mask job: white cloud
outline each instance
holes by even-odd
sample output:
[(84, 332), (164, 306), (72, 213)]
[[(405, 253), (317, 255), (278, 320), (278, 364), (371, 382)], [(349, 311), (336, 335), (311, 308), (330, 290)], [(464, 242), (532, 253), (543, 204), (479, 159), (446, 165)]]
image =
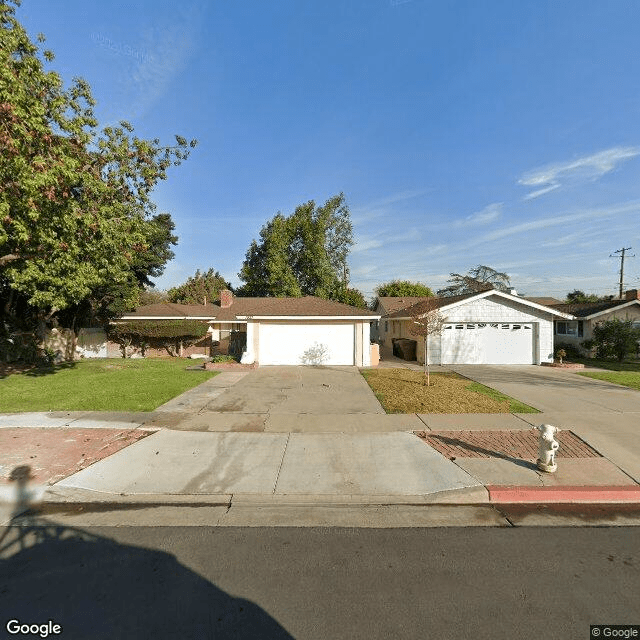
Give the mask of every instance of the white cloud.
[(394, 206), (420, 196), (429, 190), (408, 190), (396, 193), (389, 196), (351, 209), (352, 219), (355, 224), (368, 223), (371, 219), (382, 217), (395, 212)]
[(536, 198), (560, 187), (565, 181), (574, 179), (596, 179), (614, 170), (619, 163), (640, 155), (640, 147), (614, 147), (591, 155), (560, 163), (553, 163), (527, 172), (520, 177), (518, 184), (539, 188), (527, 194), (525, 200)]
[(499, 218), (502, 212), (503, 203), (500, 202), (494, 203), (488, 205), (481, 210), (472, 214), (461, 220), (458, 220), (455, 224), (456, 227), (475, 226), (488, 224)]
[(567, 224), (584, 220), (604, 219), (626, 214), (640, 212), (640, 202), (636, 201), (599, 209), (591, 209), (572, 214), (544, 218), (493, 231), (480, 238), (474, 240), (469, 246), (473, 246), (481, 242), (486, 242), (501, 239), (508, 236), (534, 231), (540, 229)]
[(357, 253), (366, 251), (380, 247), (384, 244), (381, 241), (373, 239), (364, 239), (356, 242), (351, 249), (351, 253)]

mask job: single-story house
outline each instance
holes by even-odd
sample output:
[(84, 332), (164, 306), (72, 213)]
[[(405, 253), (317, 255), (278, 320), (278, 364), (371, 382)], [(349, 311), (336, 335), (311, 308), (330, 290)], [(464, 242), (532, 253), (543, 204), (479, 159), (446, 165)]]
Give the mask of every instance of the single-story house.
[[(430, 299), (430, 297), (416, 296), (404, 296), (400, 297), (388, 296), (381, 296), (376, 299), (374, 312), (382, 317), (413, 305)], [(372, 339), (381, 344), (391, 346), (391, 337), (405, 337), (407, 336), (389, 335), (389, 324), (379, 321), (373, 321), (371, 331)]]
[(570, 320), (557, 319), (554, 324), (555, 343), (562, 343), (571, 344), (581, 348), (581, 343), (592, 338), (594, 327), (599, 323), (615, 319), (624, 320), (632, 320), (635, 326), (640, 328), (640, 290), (634, 289), (625, 292), (624, 298), (600, 302), (562, 304), (554, 304), (553, 308), (573, 316)]
[(411, 334), (412, 318), (436, 309), (446, 320), (440, 335), (433, 334), (429, 336), (427, 346), (429, 364), (539, 364), (553, 361), (554, 352), (553, 345), (554, 319), (573, 321), (572, 314), (511, 294), (491, 289), (484, 291), (448, 297), (431, 297), (404, 308), (388, 313), (381, 318), (379, 325), (386, 346), (390, 347), (393, 338), (409, 338), (417, 341), (416, 355), (419, 364), (424, 362), (424, 338)]
[(231, 291), (223, 290), (219, 304), (193, 305), (162, 303), (144, 306), (122, 316), (119, 320), (199, 319), (208, 322), (210, 341), (220, 341), (234, 334), (243, 341), (242, 362), (247, 364), (256, 363), (263, 365), (289, 365), (312, 364), (369, 366), (371, 362), (370, 337), (370, 323), (381, 318), (376, 313), (344, 304), (311, 296), (295, 298), (234, 297)]

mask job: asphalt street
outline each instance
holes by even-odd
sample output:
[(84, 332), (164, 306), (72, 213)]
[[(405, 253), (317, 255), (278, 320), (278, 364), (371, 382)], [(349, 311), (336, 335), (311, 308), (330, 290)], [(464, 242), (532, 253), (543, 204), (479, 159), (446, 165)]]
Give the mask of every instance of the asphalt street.
[(32, 522), (5, 530), (0, 545), (0, 637), (10, 637), (4, 627), (11, 618), (30, 624), (51, 621), (62, 626), (61, 638), (138, 638), (251, 638), (344, 639), (399, 638), (537, 638), (588, 639), (590, 624), (640, 624), (640, 550), (637, 527), (574, 528), (433, 528), (387, 529), (337, 528), (105, 527), (74, 528), (37, 516)]

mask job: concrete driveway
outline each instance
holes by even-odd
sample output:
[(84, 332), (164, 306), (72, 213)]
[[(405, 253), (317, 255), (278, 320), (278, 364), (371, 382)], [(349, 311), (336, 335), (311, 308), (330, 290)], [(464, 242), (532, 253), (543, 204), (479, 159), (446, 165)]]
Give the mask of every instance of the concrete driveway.
[(460, 374), (514, 397), (544, 412), (543, 414), (519, 414), (522, 419), (534, 426), (542, 422), (549, 423), (564, 429), (570, 429), (638, 482), (640, 482), (640, 441), (638, 437), (640, 422), (640, 391), (576, 375), (575, 371), (528, 365), (513, 366), (489, 365), (457, 365), (450, 367)]
[(332, 414), (368, 413), (385, 413), (380, 404), (357, 368), (348, 366), (321, 366), (317, 367), (289, 366), (265, 366), (252, 371), (223, 393), (207, 404), (204, 411), (250, 413), (295, 414), (301, 413), (321, 415)]
[(640, 412), (640, 392), (621, 386), (580, 376), (572, 370), (530, 365), (450, 365), (449, 368), (464, 376), (500, 391), (545, 412)]
[(350, 366), (266, 366), (247, 372), (238, 372), (238, 379), (225, 386), (216, 386), (219, 376), (163, 406), (162, 411), (170, 412), (188, 396), (193, 394), (195, 401), (180, 415), (166, 414), (144, 425), (191, 431), (260, 431), (283, 432), (349, 432), (404, 431), (422, 427), (423, 423), (415, 416), (388, 416), (357, 368)]

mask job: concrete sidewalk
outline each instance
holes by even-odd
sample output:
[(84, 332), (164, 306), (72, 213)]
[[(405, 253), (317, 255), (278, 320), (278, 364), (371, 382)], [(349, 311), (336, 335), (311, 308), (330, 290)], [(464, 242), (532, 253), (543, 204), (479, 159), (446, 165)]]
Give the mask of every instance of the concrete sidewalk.
[[(148, 436), (99, 460), (87, 466), (86, 457), (69, 466), (65, 479), (32, 487), (32, 497), (47, 505), (189, 505), (227, 508), (238, 504), (249, 508), (287, 506), (313, 507), (379, 505), (393, 506), (458, 505), (473, 508), (481, 505), (579, 503), (640, 505), (640, 444), (637, 437), (638, 419), (633, 396), (604, 386), (605, 399), (624, 396), (631, 406), (615, 411), (596, 397), (586, 411), (579, 411), (560, 395), (559, 378), (551, 378), (555, 396), (561, 399), (540, 414), (425, 414), (391, 415), (371, 413), (313, 415), (293, 413), (259, 414), (202, 410), (247, 374), (231, 372), (220, 375), (170, 401), (155, 412), (132, 414), (113, 412), (61, 412), (0, 415), (0, 437), (16, 428), (57, 433), (62, 454), (73, 440), (90, 429), (105, 429), (115, 435), (146, 430)], [(532, 428), (544, 422), (561, 428), (557, 474), (545, 474), (535, 467), (535, 450), (531, 448)], [(514, 386), (512, 375), (493, 383), (521, 399), (529, 371), (520, 370), (520, 387)], [(0, 485), (0, 497), (7, 505), (25, 499), (16, 495), (16, 485)], [(562, 448), (563, 436), (586, 445), (576, 454)], [(459, 447), (455, 456), (438, 450), (438, 440)], [(5, 437), (3, 448), (5, 456), (13, 441)], [(9, 476), (8, 457), (1, 475)], [(34, 452), (22, 464), (33, 464)], [(537, 388), (532, 393), (538, 398), (544, 391)], [(583, 380), (574, 383), (582, 389)], [(313, 431), (301, 433), (305, 426)]]

